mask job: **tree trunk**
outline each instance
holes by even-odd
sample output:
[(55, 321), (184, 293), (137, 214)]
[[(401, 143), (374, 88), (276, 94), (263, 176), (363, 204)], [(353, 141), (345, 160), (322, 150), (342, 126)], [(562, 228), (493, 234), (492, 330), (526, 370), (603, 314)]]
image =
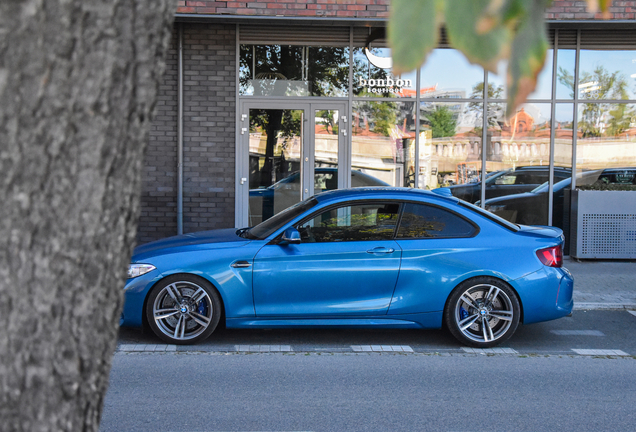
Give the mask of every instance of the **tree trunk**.
[(126, 269), (135, 238), (138, 214), (141, 166), (152, 111), (174, 17), (175, 0), (1, 0), (0, 9), (0, 329), (0, 429), (24, 431), (56, 430), (98, 430), (121, 310)]

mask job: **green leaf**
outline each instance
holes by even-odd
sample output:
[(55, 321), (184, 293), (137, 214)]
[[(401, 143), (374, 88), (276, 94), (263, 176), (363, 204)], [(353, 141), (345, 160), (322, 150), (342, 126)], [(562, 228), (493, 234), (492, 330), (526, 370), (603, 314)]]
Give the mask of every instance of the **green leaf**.
[(423, 64), (428, 54), (437, 47), (441, 14), (444, 4), (443, 0), (392, 0), (391, 5), (391, 14), (388, 26), (388, 39), (392, 50), (393, 66), (393, 71), (396, 75), (414, 70)]
[(509, 17), (505, 20), (499, 15), (500, 11), (494, 10), (491, 4), (491, 0), (446, 0), (446, 25), (450, 45), (463, 52), (470, 62), (482, 65), (486, 69), (493, 72), (497, 71), (497, 63), (508, 55), (513, 34), (511, 30), (511, 24), (513, 20)]
[(520, 18), (517, 30), (514, 36), (507, 75), (508, 92), (506, 116), (514, 115), (518, 106), (524, 102), (529, 94), (535, 89), (538, 75), (545, 63), (545, 57), (549, 46), (546, 27), (544, 19), (545, 9), (551, 4), (551, 0), (524, 0), (526, 11)]

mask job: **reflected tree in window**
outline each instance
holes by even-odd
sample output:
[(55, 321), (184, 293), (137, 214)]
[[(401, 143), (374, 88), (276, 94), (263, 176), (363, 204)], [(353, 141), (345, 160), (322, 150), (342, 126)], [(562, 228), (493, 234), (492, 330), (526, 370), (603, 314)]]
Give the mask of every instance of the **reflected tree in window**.
[[(250, 110), (250, 134), (259, 131), (266, 135), (266, 149), (264, 163), (262, 167), (255, 166), (250, 168), (250, 179), (256, 181), (255, 185), (250, 183), (250, 187), (266, 187), (283, 178), (289, 174), (285, 166), (285, 155), (291, 139), (295, 137), (300, 137), (301, 133), (302, 119), (302, 110), (287, 110), (273, 109), (271, 110)], [(280, 142), (280, 157), (275, 162), (275, 149)], [(256, 170), (260, 170), (257, 175)]]
[(451, 137), (455, 135), (457, 126), (457, 116), (451, 109), (446, 106), (436, 105), (433, 110), (425, 113), (426, 118), (431, 128), (433, 138)]
[[(633, 114), (626, 105), (615, 105), (602, 102), (598, 103), (582, 103), (581, 117), (579, 121), (579, 128), (584, 138), (591, 137), (600, 137), (604, 135), (615, 136), (628, 129)], [(595, 68), (593, 72), (583, 71), (580, 75), (579, 85), (580, 99), (593, 101), (600, 100), (625, 100), (629, 98), (628, 91), (628, 83), (623, 73), (619, 71), (609, 72), (604, 66), (600, 65)], [(570, 72), (560, 67), (558, 71), (558, 81), (569, 88), (574, 90), (574, 77)]]
[(281, 45), (242, 45), (240, 52), (240, 71), (239, 82), (241, 95), (251, 94), (267, 96), (346, 96), (348, 86), (349, 60), (349, 47), (312, 47)]
[[(487, 124), (488, 128), (496, 127), (500, 126), (500, 121), (505, 118), (505, 105), (500, 103), (488, 103), (487, 114)], [(482, 101), (476, 101), (474, 102), (470, 102), (468, 109), (474, 113), (476, 117), (476, 124), (483, 124), (484, 107)], [(503, 99), (504, 87), (500, 85), (488, 84), (488, 100)], [(482, 82), (475, 85), (472, 90), (471, 99), (483, 99), (484, 89), (484, 83)], [(474, 129), (479, 134), (481, 134), (482, 127), (479, 126)]]

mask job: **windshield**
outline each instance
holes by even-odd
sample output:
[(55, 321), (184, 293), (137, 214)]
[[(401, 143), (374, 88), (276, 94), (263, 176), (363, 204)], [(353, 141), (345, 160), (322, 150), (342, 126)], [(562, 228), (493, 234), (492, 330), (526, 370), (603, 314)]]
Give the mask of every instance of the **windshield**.
[(311, 198), (305, 201), (300, 202), (275, 215), (245, 232), (244, 237), (251, 239), (255, 239), (262, 240), (266, 238), (283, 226), (291, 221), (304, 212), (318, 204), (317, 199)]

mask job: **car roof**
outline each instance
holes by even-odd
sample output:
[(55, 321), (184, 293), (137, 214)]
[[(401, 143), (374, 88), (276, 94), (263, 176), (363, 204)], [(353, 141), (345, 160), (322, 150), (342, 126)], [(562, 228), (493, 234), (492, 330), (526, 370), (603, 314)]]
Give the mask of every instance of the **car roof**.
[(376, 187), (366, 187), (342, 189), (331, 190), (316, 195), (315, 198), (320, 202), (350, 198), (355, 199), (403, 199), (401, 200), (428, 198), (443, 201), (450, 203), (455, 203), (460, 200), (455, 197), (442, 195), (428, 190), (400, 187), (386, 187), (378, 186)]

